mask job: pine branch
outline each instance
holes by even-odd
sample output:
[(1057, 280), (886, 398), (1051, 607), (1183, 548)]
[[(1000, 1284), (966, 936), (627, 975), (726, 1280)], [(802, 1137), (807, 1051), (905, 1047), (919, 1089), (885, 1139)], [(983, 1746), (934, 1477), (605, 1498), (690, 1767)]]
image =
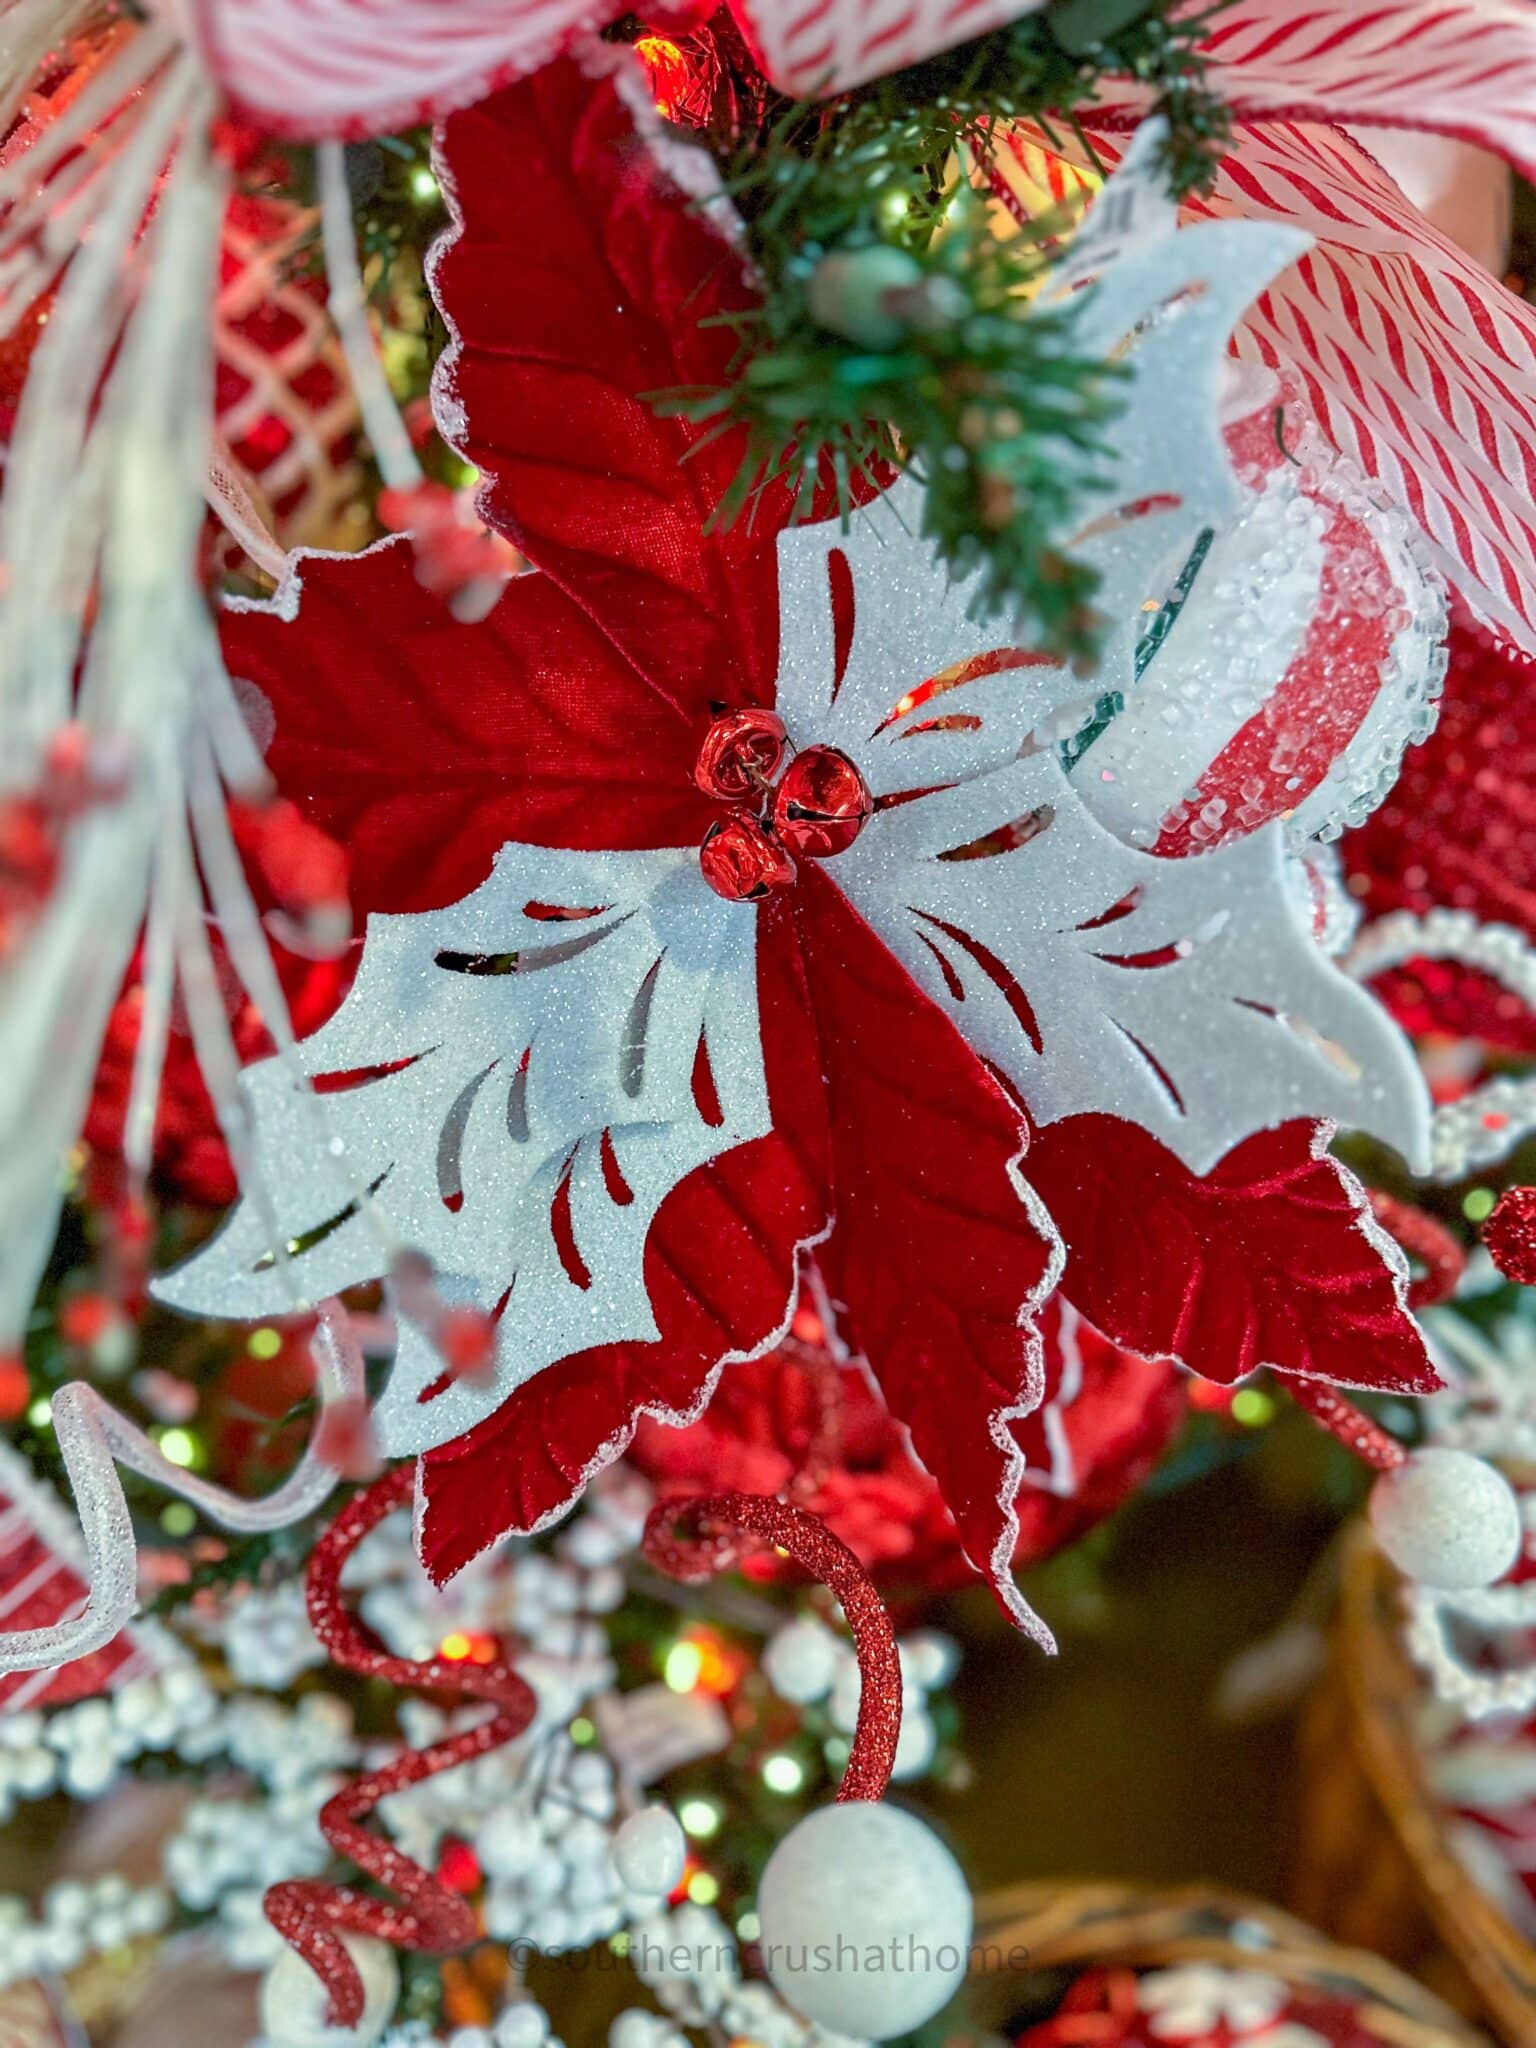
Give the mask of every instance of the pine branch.
[(1179, 12), (1174, 0), (1058, 0), (1056, 7), (831, 102), (791, 102), (773, 95), (728, 27), (686, 41), (695, 86), (673, 115), (712, 149), (765, 287), (760, 308), (736, 323), (738, 350), (729, 382), (718, 388), (652, 394), (657, 410), (723, 431), (744, 430), (743, 464), (716, 516), (724, 524), (743, 516), (770, 482), (788, 487), (800, 518), (825, 508), (829, 489), (846, 513), (859, 480), (895, 466), (916, 471), (926, 483), (924, 528), (957, 576), (978, 574), (978, 611), (1016, 613), (1054, 653), (1085, 663), (1096, 644), (1092, 573), (1062, 550), (1116, 409), (1117, 371), (1076, 347), (1073, 310), (1030, 311), (1030, 297), (1046, 271), (1044, 239), (1066, 223), (1043, 220), (1032, 233), (1001, 233), (988, 204), (972, 190), (966, 169), (985, 157), (999, 128), (1026, 119), (1073, 128), (1110, 78), (1148, 86), (1170, 127), (1166, 158), (1171, 192), (1180, 197), (1211, 177), (1227, 132), (1224, 108), (1207, 84), (1199, 48), (1212, 12)]

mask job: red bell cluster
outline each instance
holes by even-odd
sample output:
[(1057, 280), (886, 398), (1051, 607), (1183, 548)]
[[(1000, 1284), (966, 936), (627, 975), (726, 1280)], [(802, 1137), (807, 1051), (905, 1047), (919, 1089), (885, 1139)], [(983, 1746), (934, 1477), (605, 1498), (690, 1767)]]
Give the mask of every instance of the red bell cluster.
[(839, 749), (818, 745), (792, 753), (783, 721), (773, 711), (751, 708), (719, 713), (706, 734), (694, 768), (694, 780), (703, 793), (732, 807), (732, 814), (711, 827), (700, 848), (700, 868), (713, 890), (730, 901), (754, 901), (796, 880), (796, 858), (828, 859), (849, 849), (874, 811), (871, 793), (857, 765)]

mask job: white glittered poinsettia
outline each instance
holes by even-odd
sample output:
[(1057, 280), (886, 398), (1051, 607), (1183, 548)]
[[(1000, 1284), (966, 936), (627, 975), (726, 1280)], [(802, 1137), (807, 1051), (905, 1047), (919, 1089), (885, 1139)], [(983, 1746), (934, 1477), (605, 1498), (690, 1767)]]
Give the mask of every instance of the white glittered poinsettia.
[[(410, 1292), (378, 1429), (390, 1453), (422, 1452), (422, 1545), (435, 1572), (452, 1572), (504, 1530), (548, 1521), (646, 1414), (697, 1414), (723, 1364), (765, 1349), (784, 1327), (808, 1259), (953, 1511), (968, 1552), (1028, 1622), (1006, 1576), (1025, 1464), (1048, 1460), (1040, 1412), (1061, 1382), (1034, 1318), (1053, 1287), (1118, 1344), (1228, 1380), (1259, 1366), (1411, 1390), (1435, 1384), (1404, 1299), (1405, 1266), (1326, 1147), (1333, 1119), (1420, 1155), (1427, 1107), (1404, 1041), (1317, 946), (1281, 814), (1349, 808), (1345, 787), (1379, 779), (1385, 718), (1400, 747), (1433, 681), (1427, 641), (1439, 611), (1394, 532), (1330, 505), (1324, 481), (1268, 483), (1264, 460), (1230, 456), (1253, 409), (1224, 416), (1223, 344), (1242, 307), (1301, 247), (1285, 231), (1215, 228), (1175, 235), (1141, 153), (1060, 274), (1058, 292), (1083, 290), (1077, 344), (1123, 357), (1125, 407), (1074, 545), (1100, 567), (1104, 666), (1086, 683), (972, 611), (918, 536), (918, 486), (901, 482), (848, 522), (794, 527), (771, 495), (752, 522), (704, 530), (738, 452), (655, 415), (640, 393), (722, 380), (749, 285), (714, 229), (649, 154), (627, 79), (562, 65), (447, 126), (443, 166), (461, 216), (433, 274), (455, 340), (439, 388), (441, 418), (485, 478), (484, 509), (538, 564), (477, 628), (457, 625), (419, 591), (402, 548), (305, 561), (276, 604), (231, 613), (227, 657), (274, 706), (273, 771), (348, 843), (370, 923), (356, 986), (329, 1027), (248, 1077), (259, 1163), (283, 1245), (250, 1201), (161, 1294), (190, 1311), (251, 1317), (390, 1270), (402, 1248), (430, 1256), (442, 1295), (493, 1317), (496, 1355), (484, 1374), (454, 1375)], [(1200, 653), (1182, 635), (1202, 608), (1238, 636), (1275, 634), (1269, 694), (1256, 656), (1216, 715), (1215, 761), (1255, 744), (1273, 696), (1324, 692), (1311, 615), (1337, 616), (1350, 575), (1356, 613), (1375, 618), (1374, 690), (1319, 755), (1272, 731), (1260, 786), (1239, 775), (1232, 832), (1172, 859), (1116, 819), (1104, 793), (1179, 772), (1169, 750), (1120, 744), (1147, 705), (1181, 744)], [(1293, 510), (1275, 548), (1254, 537), (1279, 494)]]

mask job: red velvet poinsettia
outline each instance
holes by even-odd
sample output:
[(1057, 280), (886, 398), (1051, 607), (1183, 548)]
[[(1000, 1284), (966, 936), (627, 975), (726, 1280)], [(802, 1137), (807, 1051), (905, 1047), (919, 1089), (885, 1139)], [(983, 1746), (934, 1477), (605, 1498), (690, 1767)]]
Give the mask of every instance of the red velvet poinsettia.
[[(232, 612), (225, 640), (232, 673), (257, 683), (277, 712), (270, 762), (284, 789), (350, 849), (358, 907), (377, 912), (349, 1007), (302, 1054), (334, 1116), (382, 1089), (432, 1106), (435, 1160), (407, 1157), (373, 1111), (347, 1122), (342, 1171), (313, 1183), (332, 1212), (303, 1255), (314, 1293), (384, 1270), (370, 1200), (432, 1252), (451, 1297), (465, 1218), (504, 1246), (485, 1300), (504, 1336), (491, 1392), (420, 1362), (390, 1384), (396, 1448), (423, 1448), (421, 1539), (431, 1569), (449, 1575), (507, 1529), (541, 1527), (628, 1441), (639, 1417), (694, 1418), (726, 1364), (761, 1354), (786, 1327), (807, 1258), (953, 1516), (968, 1554), (1028, 1626), (1009, 1579), (1024, 1464), (1040, 1459), (1040, 1406), (1062, 1369), (1037, 1320), (1053, 1288), (1116, 1347), (1230, 1382), (1262, 1365), (1351, 1383), (1427, 1392), (1437, 1383), (1404, 1300), (1404, 1273), (1313, 1113), (1262, 1110), (1197, 1170), (1184, 1160), (1210, 1029), (1194, 999), (1167, 1062), (1104, 1012), (1082, 1023), (1146, 1121), (1083, 1108), (1057, 1075), (1029, 1110), (996, 1044), (1028, 1063), (1065, 1038), (1048, 980), (1026, 988), (989, 943), (945, 914), (946, 895), (993, 859), (1068, 830), (1137, 877), (1096, 899), (1040, 911), (1039, 955), (1076, 946), (1135, 1000), (1194, 949), (1168, 921), (1147, 933), (1157, 870), (1205, 890), (1199, 936), (1299, 963), (1304, 921), (1287, 913), (1251, 933), (1229, 906), (1280, 843), (1257, 828), (1187, 862), (1134, 854), (1063, 795), (1055, 813), (980, 815), (965, 777), (923, 776), (934, 747), (974, 747), (984, 716), (930, 700), (964, 684), (950, 705), (1017, 703), (1043, 659), (1015, 647), (947, 669), (920, 597), (879, 628), (864, 540), (827, 523), (793, 544), (773, 493), (736, 526), (710, 523), (740, 450), (655, 413), (644, 394), (722, 381), (733, 353), (728, 317), (752, 303), (738, 255), (647, 142), (632, 81), (559, 64), (447, 125), (442, 168), (462, 221), (435, 268), (434, 290), (457, 339), (439, 394), (443, 426), (483, 474), (483, 513), (535, 563), (479, 627), (460, 627), (416, 585), (408, 548), (389, 543), (355, 559), (307, 557), (276, 605)], [(896, 704), (880, 728), (906, 783), (802, 788), (796, 879), (730, 908), (728, 941), (756, 964), (729, 997), (755, 1042), (744, 1068), (712, 996), (686, 1010), (697, 928), (628, 896), (634, 875), (662, 876), (659, 894), (702, 890), (698, 849), (730, 828), (729, 870), (773, 855), (698, 778), (732, 713), (769, 749), (797, 658), (782, 602), (833, 674), (825, 737), (862, 715), (873, 646)], [(539, 1355), (511, 1333), (532, 1288), (512, 1208), (484, 1204), (470, 1169), (527, 1142), (545, 1086), (585, 1100), (579, 1056), (609, 989), (603, 959), (630, 963), (616, 1045), (623, 1090), (637, 1105), (661, 1087), (698, 1144), (693, 1167), (657, 1194), (644, 1177), (664, 1133), (637, 1108), (548, 1157), (537, 1235), (547, 1281), (594, 1330), (619, 1279), (593, 1269), (588, 1224), (644, 1217), (642, 1331)], [(1304, 1096), (1274, 1079), (1279, 996), (1219, 1006), (1232, 1045), (1255, 1048), (1235, 1115)], [(855, 905), (925, 833), (930, 902), (894, 940)], [(225, 1313), (248, 1313), (274, 1264), (242, 1211), (211, 1250)], [(308, 1129), (283, 1077), (258, 1070), (274, 1186), (293, 1178)], [(445, 1095), (441, 987), (466, 1019), (502, 1002), (502, 1035), (472, 1024), (473, 1052)], [(1012, 740), (999, 790), (1052, 766)], [(163, 1287), (168, 1300), (207, 1307), (195, 1264)], [(681, 1065), (672, 1060), (665, 1012), (692, 1017)], [(829, 746), (796, 756), (837, 781)]]
[[(800, 1333), (808, 1316), (813, 1330), (820, 1327), (814, 1312), (801, 1308), (786, 1346), (727, 1372), (700, 1420), (679, 1429), (642, 1418), (628, 1456), (668, 1495), (727, 1489), (776, 1495), (791, 1487), (883, 1582), (931, 1595), (969, 1577), (956, 1527), (931, 1476), (914, 1460), (905, 1436), (860, 1366), (836, 1363), (824, 1343)], [(1167, 1360), (1147, 1361), (1113, 1347), (1058, 1298), (1043, 1311), (1041, 1326), (1054, 1383), (1038, 1415), (1042, 1460), (1030, 1460), (1017, 1501), (1015, 1566), (1040, 1561), (1117, 1507), (1145, 1479), (1184, 1417), (1184, 1379)], [(746, 1566), (773, 1575), (780, 1563), (770, 1552)]]

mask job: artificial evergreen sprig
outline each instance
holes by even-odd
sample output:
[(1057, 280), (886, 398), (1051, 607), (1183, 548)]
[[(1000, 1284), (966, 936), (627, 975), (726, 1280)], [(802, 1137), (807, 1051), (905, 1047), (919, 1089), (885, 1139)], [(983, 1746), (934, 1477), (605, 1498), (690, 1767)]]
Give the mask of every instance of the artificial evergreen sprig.
[[(924, 532), (938, 543), (957, 577), (979, 572), (978, 610), (1025, 612), (1051, 647), (1075, 659), (1090, 656), (1096, 640), (1092, 573), (1061, 548), (1113, 412), (1118, 371), (1076, 348), (1072, 307), (1039, 310), (1020, 318), (1021, 297), (1043, 274), (1043, 259), (1029, 237), (1000, 238), (984, 203), (962, 181), (914, 201), (902, 234), (823, 254), (815, 244), (789, 265), (754, 313), (738, 321), (740, 371), (731, 386), (662, 395), (659, 407), (717, 427), (745, 426), (745, 452), (733, 487), (715, 515), (725, 524), (744, 514), (764, 486), (783, 483), (793, 492), (799, 517), (827, 507), (829, 491), (845, 507), (882, 467), (909, 467), (924, 479)], [(909, 218), (920, 209), (943, 225), (925, 236)]]
[(760, 306), (736, 324), (740, 345), (731, 382), (717, 389), (655, 393), (658, 409), (745, 436), (741, 469), (716, 518), (741, 518), (766, 484), (787, 484), (803, 517), (833, 489), (846, 508), (861, 478), (896, 464), (925, 479), (925, 530), (958, 576), (979, 571), (978, 605), (1022, 616), (1053, 651), (1081, 661), (1094, 650), (1093, 575), (1067, 552), (1075, 512), (1115, 405), (1115, 372), (1074, 346), (1072, 309), (1030, 309), (1053, 222), (1004, 233), (969, 179), (1000, 127), (1023, 119), (1072, 127), (1108, 78), (1138, 81), (1168, 124), (1165, 166), (1176, 197), (1210, 177), (1226, 131), (1225, 109), (1206, 83), (1200, 48), (1211, 15), (1167, 0), (1059, 0), (1051, 9), (828, 103), (776, 98), (728, 25), (691, 41), (692, 87), (670, 111), (713, 151), (727, 192), (744, 221), (764, 291)]

